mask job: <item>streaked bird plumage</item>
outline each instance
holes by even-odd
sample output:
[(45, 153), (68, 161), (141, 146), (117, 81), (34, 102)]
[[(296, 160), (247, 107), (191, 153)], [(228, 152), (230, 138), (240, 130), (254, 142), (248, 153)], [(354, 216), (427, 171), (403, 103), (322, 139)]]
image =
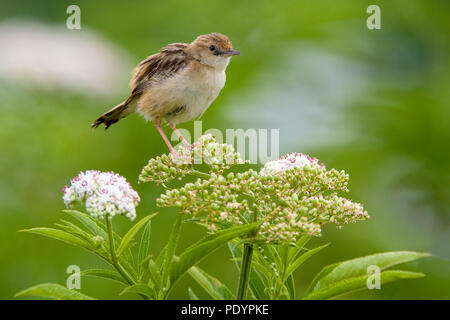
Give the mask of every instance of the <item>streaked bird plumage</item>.
[(135, 68), (133, 76), (130, 82), (131, 95), (123, 102), (102, 115), (91, 126), (95, 128), (104, 123), (106, 129), (113, 124), (131, 114), (136, 113), (140, 114), (149, 120), (154, 120), (155, 124), (171, 151), (173, 150), (160, 125), (163, 118), (179, 134), (175, 127), (176, 124), (189, 121), (201, 116), (216, 98), (225, 84), (226, 78), (225, 70), (232, 56), (241, 53), (232, 49), (231, 41), (224, 35), (217, 33), (198, 36), (192, 43), (174, 43), (162, 48), (159, 52), (148, 57)]

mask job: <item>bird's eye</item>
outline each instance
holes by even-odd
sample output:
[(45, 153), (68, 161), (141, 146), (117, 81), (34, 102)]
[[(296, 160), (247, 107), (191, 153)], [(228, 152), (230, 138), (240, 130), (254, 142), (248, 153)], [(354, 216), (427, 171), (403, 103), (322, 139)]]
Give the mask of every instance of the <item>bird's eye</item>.
[(212, 51), (216, 50), (216, 47), (213, 45), (212, 44), (209, 48), (210, 51)]

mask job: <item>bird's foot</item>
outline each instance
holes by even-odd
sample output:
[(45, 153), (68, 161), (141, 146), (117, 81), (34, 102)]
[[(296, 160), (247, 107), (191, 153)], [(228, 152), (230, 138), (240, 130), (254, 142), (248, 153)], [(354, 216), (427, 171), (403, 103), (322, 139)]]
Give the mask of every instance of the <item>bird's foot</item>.
[(167, 121), (167, 122), (169, 125), (173, 130), (182, 142), (185, 147), (189, 150), (192, 150), (192, 145), (189, 143), (187, 141), (184, 137), (172, 123)]

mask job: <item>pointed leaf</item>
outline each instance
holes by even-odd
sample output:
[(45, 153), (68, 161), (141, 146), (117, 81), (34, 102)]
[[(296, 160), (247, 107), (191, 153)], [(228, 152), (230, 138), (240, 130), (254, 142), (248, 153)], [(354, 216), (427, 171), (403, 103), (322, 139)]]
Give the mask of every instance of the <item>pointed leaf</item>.
[[(264, 264), (259, 263), (261, 262), (256, 261), (252, 261), (252, 262), (251, 266), (267, 279), (271, 279), (275, 276), (273, 270), (269, 268)], [(241, 257), (239, 260), (238, 258), (239, 263), (243, 262)]]
[(116, 271), (105, 269), (87, 269), (89, 270), (85, 270), (81, 271), (81, 275), (84, 276), (97, 277), (110, 280), (116, 281), (126, 285), (128, 285), (128, 284)]
[(137, 265), (138, 267), (138, 273), (141, 277), (142, 275), (143, 267), (143, 263), (149, 255), (150, 238), (151, 234), (151, 221), (148, 221), (143, 231), (140, 242), (138, 253)]
[[(322, 288), (313, 292), (302, 299), (308, 300), (329, 299), (337, 297), (341, 295), (360, 290), (367, 288), (367, 279), (374, 275), (368, 274), (359, 276), (347, 278), (339, 281), (327, 287)], [(380, 273), (380, 284), (384, 284), (392, 281), (402, 279), (406, 279), (419, 278), (425, 276), (423, 273), (405, 271), (397, 270), (388, 270)]]
[(188, 294), (191, 300), (199, 300), (198, 296), (193, 292), (191, 288), (188, 288)]
[(288, 252), (288, 256), (287, 258), (289, 263), (296, 257), (308, 242), (311, 238), (311, 236), (307, 235), (303, 235), (303, 236), (299, 238), (295, 246), (296, 247), (289, 248)]
[(107, 234), (104, 229), (101, 228), (98, 221), (87, 214), (85, 213), (74, 210), (63, 210), (63, 212), (71, 216), (77, 220), (87, 228), (91, 234), (95, 235), (99, 235), (103, 237), (105, 239), (107, 239)]
[[(164, 250), (164, 254), (162, 262), (162, 275), (165, 285), (170, 286), (169, 279), (169, 274), (175, 254), (176, 247), (180, 236), (183, 217), (182, 213), (178, 213), (174, 224), (171, 230), (167, 244)], [(158, 261), (160, 259), (157, 259), (157, 263)]]
[(382, 270), (401, 263), (404, 263), (422, 258), (428, 256), (428, 253), (422, 253), (407, 251), (400, 251), (396, 252), (390, 252), (375, 254), (346, 261), (334, 264), (325, 268), (313, 281), (312, 283), (305, 293), (306, 296), (315, 291), (319, 290), (342, 280), (349, 278), (367, 275), (367, 268), (372, 265), (376, 265)]
[[(105, 239), (105, 243), (101, 246), (104, 248), (109, 248), (109, 243), (108, 245), (109, 238), (107, 234), (107, 228), (105, 224), (98, 220), (85, 213), (79, 211), (73, 210), (63, 210), (63, 212), (71, 216), (77, 220), (83, 225), (84, 225), (89, 232), (93, 235), (98, 235)], [(126, 251), (122, 254), (122, 258), (126, 260), (126, 265), (133, 265), (133, 259), (131, 250), (124, 250)], [(120, 243), (122, 239), (118, 234), (114, 232), (114, 243)]]
[(128, 272), (128, 274), (132, 276), (133, 280), (137, 280), (138, 279), (138, 275), (135, 269), (132, 264), (127, 260), (129, 259), (124, 259), (125, 254), (121, 258), (120, 256), (119, 262), (124, 269)]
[(123, 238), (117, 250), (117, 257), (120, 257), (121, 255), (128, 246), (130, 242), (133, 238), (138, 232), (146, 223), (148, 221), (156, 215), (158, 213), (154, 213), (145, 217), (135, 224), (127, 233)]
[(59, 240), (66, 243), (86, 249), (91, 251), (94, 249), (89, 242), (65, 231), (57, 229), (52, 228), (38, 227), (40, 228), (35, 228), (24, 230), (19, 231), (21, 232), (32, 233), (42, 235), (51, 238)]
[(338, 263), (334, 263), (323, 268), (315, 277), (312, 281), (310, 285), (305, 292), (304, 295), (305, 296), (309, 295), (313, 290), (313, 289), (317, 284), (320, 280), (333, 271), (335, 267), (336, 267), (340, 264)]
[(91, 243), (93, 243), (93, 236), (76, 225), (70, 222), (60, 218), (61, 224), (57, 223), (55, 225), (59, 227), (61, 229), (67, 232), (75, 235), (78, 236)]
[(22, 291), (16, 294), (16, 297), (29, 296), (35, 296), (45, 298), (55, 299), (60, 300), (95, 300), (90, 297), (78, 292), (74, 290), (71, 290), (61, 285), (53, 283), (45, 283), (41, 284), (29, 288)]
[(188, 272), (193, 279), (215, 300), (234, 300), (234, 296), (228, 288), (218, 280), (207, 273), (203, 270), (195, 266), (190, 268)]
[(148, 266), (149, 268), (150, 280), (157, 289), (158, 289), (162, 288), (163, 284), (163, 281), (162, 276), (158, 267), (154, 261), (155, 260), (150, 259), (149, 262)]
[(63, 219), (61, 219), (62, 223), (63, 224), (58, 224), (57, 222), (56, 226), (58, 227), (62, 230), (72, 234), (86, 241), (91, 245), (93, 251), (94, 249), (96, 253), (97, 253), (104, 258), (106, 258), (107, 254), (107, 253), (103, 244), (99, 244), (94, 240), (94, 236), (87, 232), (82, 229), (76, 225), (70, 222)]
[(283, 266), (283, 262), (279, 253), (277, 246), (272, 245), (268, 245), (265, 247), (267, 250), (267, 257), (268, 257), (270, 262), (272, 263), (272, 262), (276, 264), (277, 269), (281, 270)]
[(158, 256), (155, 261), (156, 265), (161, 269), (163, 264), (163, 262), (167, 249), (167, 245), (165, 245), (161, 250)]
[(170, 277), (172, 285), (176, 281), (191, 267), (199, 262), (210, 253), (229, 241), (240, 236), (243, 236), (256, 229), (257, 224), (251, 224), (247, 225), (242, 225), (219, 231), (201, 240), (192, 246), (186, 249), (183, 254), (181, 254), (178, 261), (174, 261), (170, 270)]
[(302, 264), (309, 258), (320, 251), (325, 248), (330, 244), (328, 242), (328, 244), (320, 246), (305, 252), (292, 262), (287, 268), (283, 281), (286, 281), (287, 278)]
[(286, 283), (287, 290), (289, 294), (289, 299), (294, 300), (295, 300), (296, 294), (295, 287), (295, 283), (294, 279), (292, 275), (291, 275), (287, 278)]
[(147, 285), (143, 284), (134, 284), (136, 285), (128, 286), (119, 294), (122, 295), (126, 293), (134, 293), (145, 296), (146, 297), (151, 299), (154, 297), (154, 293), (152, 289)]

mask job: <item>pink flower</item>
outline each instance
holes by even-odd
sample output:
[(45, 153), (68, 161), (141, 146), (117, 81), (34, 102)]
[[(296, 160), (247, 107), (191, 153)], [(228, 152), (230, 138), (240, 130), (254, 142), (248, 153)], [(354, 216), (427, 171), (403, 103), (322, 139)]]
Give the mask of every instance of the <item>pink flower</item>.
[(293, 152), (280, 157), (279, 159), (268, 162), (265, 165), (262, 169), (260, 173), (263, 175), (270, 175), (284, 172), (285, 171), (291, 169), (295, 167), (302, 168), (306, 166), (318, 168), (325, 170), (324, 164), (320, 164), (318, 159), (302, 153)]
[(72, 207), (74, 203), (80, 202), (85, 204), (86, 210), (91, 216), (96, 217), (113, 216), (117, 214), (124, 215), (133, 220), (136, 216), (135, 208), (138, 204), (140, 200), (139, 195), (132, 188), (125, 178), (113, 172), (102, 172), (95, 170), (89, 170), (85, 172), (80, 172), (78, 176), (71, 180), (71, 187), (64, 186), (63, 191), (64, 194), (63, 199), (65, 204), (68, 208)]

